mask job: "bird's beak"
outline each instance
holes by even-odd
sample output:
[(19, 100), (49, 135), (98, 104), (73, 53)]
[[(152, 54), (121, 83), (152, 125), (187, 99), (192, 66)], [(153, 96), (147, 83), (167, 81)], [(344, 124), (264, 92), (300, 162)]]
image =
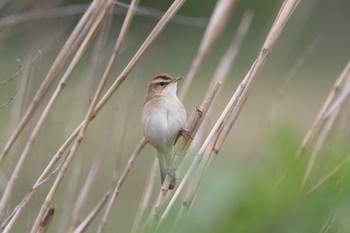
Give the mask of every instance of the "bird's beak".
[(178, 77), (174, 79), (173, 82), (176, 83), (184, 78), (182, 77)]

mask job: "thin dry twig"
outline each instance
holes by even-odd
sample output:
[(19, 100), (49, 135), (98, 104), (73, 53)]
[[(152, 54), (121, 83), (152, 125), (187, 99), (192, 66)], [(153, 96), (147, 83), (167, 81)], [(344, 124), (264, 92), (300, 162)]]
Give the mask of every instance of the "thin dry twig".
[(179, 98), (182, 99), (184, 98), (193, 80), (204, 60), (223, 31), (228, 22), (238, 0), (221, 0), (217, 2), (217, 3), (206, 30), (200, 45), (196, 56), (192, 63), (189, 71), (187, 74), (183, 84), (179, 92)]
[(117, 183), (117, 184), (113, 190), (111, 198), (110, 198), (102, 219), (99, 226), (98, 231), (100, 233), (105, 231), (106, 225), (108, 220), (109, 214), (118, 195), (122, 186), (130, 171), (135, 161), (139, 155), (140, 153), (147, 143), (145, 139), (143, 138), (137, 146), (135, 150), (129, 160), (122, 174)]
[[(216, 85), (212, 86), (211, 90), (207, 96), (202, 102), (200, 106), (193, 111), (186, 125), (186, 130), (190, 133), (190, 137), (194, 136), (210, 108), (215, 96), (218, 91), (221, 84), (219, 81)], [(165, 202), (166, 197), (168, 193), (168, 188), (170, 184), (171, 178), (167, 176), (163, 184), (153, 209), (153, 215), (151, 215), (146, 224), (146, 226), (152, 229), (158, 224), (161, 214), (161, 210)], [(179, 156), (185, 154), (189, 144), (189, 137), (180, 136), (175, 146), (177, 148), (176, 150), (174, 162), (176, 168), (180, 164), (184, 156)], [(180, 187), (182, 187), (180, 183)]]
[(96, 217), (97, 215), (102, 209), (106, 204), (110, 195), (111, 192), (109, 190), (102, 198), (100, 201), (90, 213), (80, 224), (73, 232), (76, 233), (80, 233), (84, 232)]
[[(65, 174), (73, 159), (84, 138), (91, 119), (92, 119), (93, 114), (104, 88), (107, 81), (107, 77), (101, 79), (100, 83), (97, 90), (84, 119), (84, 123), (79, 131), (78, 137), (69, 152), (60, 172), (50, 190), (38, 215), (31, 231), (33, 233), (37, 232), (38, 226), (43, 214), (51, 203), (54, 195), (57, 191), (62, 181), (65, 176)], [(109, 8), (114, 6), (110, 1), (106, 0), (106, 5), (103, 6), (103, 11), (100, 15), (95, 22), (96, 27), (91, 28), (95, 31), (101, 23), (107, 13)]]
[[(282, 6), (270, 31), (263, 45), (260, 53), (247, 74), (239, 86), (229, 102), (202, 146), (187, 173), (188, 176), (196, 170), (201, 162), (206, 167), (208, 163), (219, 151), (223, 144), (223, 143), (237, 118), (247, 98), (260, 70), (261, 70), (267, 57), (285, 25), (297, 6), (299, 2), (298, 0), (286, 0)], [(196, 179), (196, 184), (192, 184), (187, 191), (187, 194), (183, 202), (182, 210), (180, 210), (180, 217), (190, 207), (198, 187), (199, 179)], [(201, 177), (204, 170), (200, 168), (196, 176)], [(205, 156), (206, 160), (200, 161), (204, 154)]]
[(0, 213), (3, 211), (12, 193), (12, 190), (19, 174), (32, 146), (34, 143), (40, 129), (48, 115), (48, 114), (52, 108), (66, 84), (67, 80), (80, 59), (82, 57), (83, 53), (87, 48), (88, 44), (91, 40), (97, 29), (101, 23), (104, 16), (105, 15), (101, 12), (100, 16), (95, 22), (92, 26), (80, 47), (66, 71), (56, 89), (54, 93), (50, 99), (42, 114), (36, 124), (17, 163), (15, 168), (8, 182), (3, 195), (0, 202)]
[[(127, 66), (122, 73), (118, 78), (115, 83), (111, 88), (115, 85), (116, 89), (119, 85), (118, 80), (123, 81), (131, 68), (136, 64), (138, 57), (143, 55), (143, 54), (149, 46), (152, 43), (162, 30), (167, 22), (172, 18), (185, 1), (183, 0), (175, 0), (164, 15), (162, 19), (161, 19), (147, 38), (144, 43), (134, 57)], [(118, 194), (131, 167), (137, 157), (139, 153), (145, 145), (146, 143), (145, 139), (143, 138), (136, 149), (140, 149), (140, 151), (136, 150), (131, 158), (128, 163), (128, 165), (125, 169), (116, 186), (114, 189), (113, 193), (106, 210), (100, 224), (98, 232), (104, 232), (110, 211)], [(105, 94), (108, 96), (109, 91)], [(103, 97), (101, 101), (105, 100)]]
[(301, 186), (303, 187), (306, 183), (311, 174), (313, 168), (316, 162), (317, 156), (326, 138), (331, 130), (334, 123), (338, 118), (340, 112), (343, 108), (344, 104), (350, 93), (350, 60), (342, 73), (336, 81), (328, 97), (320, 111), (313, 125), (306, 135), (304, 139), (303, 144), (299, 152), (300, 153), (305, 150), (305, 147), (309, 145), (312, 141), (316, 140), (316, 144), (313, 147), (309, 162), (308, 162)]
[[(146, 39), (134, 56), (115, 81), (98, 103), (90, 119), (91, 120), (95, 117), (127, 77), (127, 76), (144, 54), (150, 46), (153, 43), (165, 26), (183, 3), (185, 0), (177, 0), (168, 10)], [(36, 187), (40, 187), (36, 184), (42, 183), (42, 181), (46, 179), (50, 172), (61, 157), (64, 152), (77, 136), (83, 125), (85, 122), (84, 120), (75, 130), (64, 143), (59, 149), (43, 172), (34, 185)], [(18, 206), (17, 210), (13, 218), (9, 223), (13, 224), (29, 201), (34, 193), (37, 189), (32, 188), (28, 194), (24, 198)], [(107, 68), (106, 73), (111, 71)], [(9, 229), (13, 226), (9, 224)]]
[[(208, 19), (204, 18), (187, 16), (177, 14), (177, 15), (174, 16), (170, 22), (173, 23), (185, 26), (200, 27), (204, 27)], [(150, 7), (144, 6), (138, 6), (135, 13), (139, 16), (145, 16), (157, 19), (161, 19), (162, 15), (163, 16), (164, 12)], [(129, 5), (121, 2), (117, 2), (116, 4), (123, 7), (128, 8), (129, 8)]]
[(39, 228), (37, 232), (39, 233), (43, 233), (47, 231), (47, 230), (55, 212), (55, 207), (53, 206), (51, 206), (45, 214), (42, 221), (41, 222)]
[[(102, 88), (104, 87), (105, 83), (108, 79), (111, 69), (111, 68), (115, 61), (118, 56), (123, 41), (125, 40), (126, 34), (129, 28), (133, 18), (135, 9), (140, 1), (136, 0), (133, 0), (131, 4), (125, 19), (119, 35), (114, 48), (114, 51), (109, 62), (102, 79), (104, 83), (103, 84)], [(72, 228), (73, 230), (78, 223), (81, 209), (93, 182), (92, 181), (97, 174), (97, 170), (102, 159), (102, 156), (98, 155), (100, 156), (96, 156), (96, 161), (93, 167), (90, 171), (89, 179), (87, 179), (80, 196), (77, 201), (75, 208), (74, 214), (73, 215)], [(112, 132), (112, 127), (110, 127), (109, 134), (113, 133)], [(111, 138), (110, 136), (107, 138)]]
[(49, 89), (63, 67), (68, 58), (71, 54), (76, 46), (78, 46), (81, 41), (82, 37), (87, 31), (90, 26), (93, 22), (94, 18), (94, 13), (97, 7), (94, 0), (93, 1), (67, 40), (50, 69), (45, 78), (34, 97), (21, 120), (16, 128), (8, 140), (0, 154), (0, 165), (19, 136), (28, 123)]
[(0, 110), (9, 104), (14, 99), (17, 94), (19, 89), (20, 89), (22, 78), (20, 75), (20, 71), (24, 68), (19, 68), (21, 69), (14, 74), (14, 75), (7, 79), (0, 82), (0, 85), (2, 85), (10, 81), (15, 77), (18, 76), (18, 79), (16, 87), (13, 93), (8, 97), (6, 101), (0, 104)]
[(278, 104), (286, 90), (288, 86), (292, 81), (302, 65), (304, 64), (306, 60), (315, 50), (320, 44), (321, 40), (320, 38), (315, 38), (305, 50), (301, 56), (296, 59), (294, 63), (291, 67), (286, 73), (285, 77), (283, 78), (283, 82), (279, 87), (276, 92), (276, 96), (274, 99), (274, 103), (272, 104), (271, 111), (271, 119), (273, 119), (275, 114), (277, 111)]
[(145, 214), (146, 208), (149, 206), (152, 192), (154, 190), (155, 182), (156, 177), (158, 173), (158, 165), (157, 158), (154, 158), (153, 164), (150, 170), (150, 174), (148, 176), (144, 189), (142, 196), (134, 221), (132, 226), (131, 233), (135, 233), (140, 232), (140, 230), (141, 222)]
[(310, 146), (319, 133), (325, 123), (325, 121), (324, 117), (325, 113), (332, 103), (341, 90), (341, 86), (344, 85), (347, 75), (350, 71), (350, 62), (349, 62), (346, 67), (336, 81), (333, 86), (320, 111), (317, 116), (311, 127), (308, 131), (303, 140), (301, 147), (298, 152), (296, 156), (296, 158), (297, 158), (304, 153), (306, 149)]
[[(254, 14), (250, 11), (246, 11), (243, 16), (239, 26), (235, 35), (232, 40), (230, 45), (227, 51), (222, 58), (215, 72), (214, 73), (212, 81), (206, 93), (204, 98), (210, 96), (211, 91), (211, 87), (216, 83), (221, 82), (223, 83), (226, 79), (237, 55), (241, 44), (247, 33)], [(189, 173), (184, 176), (178, 188), (175, 192), (162, 215), (160, 219), (165, 219), (169, 212), (172, 207), (179, 196), (187, 181), (190, 175)], [(207, 118), (208, 120), (211, 108), (207, 114), (207, 115), (203, 120), (201, 127), (205, 127)], [(214, 106), (215, 100), (214, 98), (212, 103)], [(197, 138), (195, 136), (194, 140)]]
[(312, 193), (313, 192), (317, 189), (328, 180), (334, 175), (338, 172), (349, 162), (350, 162), (350, 156), (348, 155), (345, 159), (334, 168), (326, 175), (317, 182), (308, 192), (308, 193)]
[[(0, 28), (10, 27), (18, 24), (25, 23), (35, 20), (51, 18), (59, 18), (77, 15), (83, 14), (88, 8), (89, 4), (73, 4), (71, 5), (53, 8), (35, 9), (6, 16), (0, 19)], [(207, 20), (206, 18), (194, 17), (180, 15), (176, 15), (171, 22), (177, 24), (194, 27), (204, 27)], [(150, 18), (160, 19), (165, 12), (149, 7), (143, 6), (138, 6), (135, 13), (136, 15), (141, 16), (152, 17)], [(124, 14), (126, 10), (117, 8), (113, 12), (113, 14)], [(116, 5), (125, 8), (129, 9), (130, 5), (120, 2), (116, 2)]]

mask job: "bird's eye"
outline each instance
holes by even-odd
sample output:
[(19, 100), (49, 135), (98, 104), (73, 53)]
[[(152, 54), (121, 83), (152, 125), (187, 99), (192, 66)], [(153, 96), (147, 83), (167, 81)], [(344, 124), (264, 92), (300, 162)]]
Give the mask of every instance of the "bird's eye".
[(165, 82), (160, 82), (159, 85), (164, 87), (167, 83)]

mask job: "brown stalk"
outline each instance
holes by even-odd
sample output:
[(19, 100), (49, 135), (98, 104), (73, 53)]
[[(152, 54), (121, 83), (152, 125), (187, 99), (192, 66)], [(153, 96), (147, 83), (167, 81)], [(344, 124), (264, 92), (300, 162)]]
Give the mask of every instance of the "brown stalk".
[(41, 222), (38, 230), (37, 233), (42, 233), (46, 232), (52, 219), (55, 212), (55, 207), (53, 206), (51, 206), (45, 214), (42, 221)]
[[(41, 210), (40, 210), (35, 222), (31, 231), (33, 233), (37, 232), (38, 227), (43, 215), (47, 209), (49, 205), (51, 205), (53, 197), (57, 191), (77, 151), (83, 139), (84, 138), (95, 108), (99, 100), (106, 83), (107, 78), (104, 79), (102, 78), (94, 97), (91, 104), (85, 117), (84, 122), (80, 130), (77, 138), (75, 142), (72, 146), (62, 167), (43, 204)], [(95, 22), (96, 27), (92, 28), (94, 29), (93, 34), (101, 23), (105, 16), (108, 8), (113, 6), (109, 0), (105, 1), (106, 5), (103, 8), (103, 13), (101, 13)]]
[[(121, 47), (131, 23), (134, 15), (135, 10), (140, 0), (133, 0), (126, 16), (117, 40), (114, 49), (114, 51), (111, 57), (102, 79), (103, 81), (103, 88), (110, 74), (111, 69), (119, 53)], [(96, 176), (97, 172), (102, 156), (98, 155), (97, 156), (94, 163), (93, 162), (93, 167), (90, 171), (88, 178), (77, 200), (75, 207), (73, 211), (73, 217), (71, 227), (72, 230), (78, 225), (82, 207), (85, 202), (88, 193), (91, 188), (92, 182)], [(112, 132), (112, 127), (110, 127), (110, 135)], [(111, 138), (110, 136), (107, 138)]]
[(96, 217), (97, 215), (102, 209), (106, 204), (110, 195), (110, 191), (108, 191), (102, 198), (100, 201), (90, 213), (80, 224), (76, 229), (74, 229), (73, 233), (80, 233), (84, 232)]
[[(183, 202), (182, 210), (180, 210), (180, 216), (190, 207), (196, 192), (201, 177), (204, 169), (197, 169), (200, 163), (204, 164), (200, 167), (205, 168), (210, 160), (218, 153), (223, 144), (223, 143), (237, 118), (247, 98), (260, 70), (261, 70), (266, 59), (274, 44), (279, 36), (282, 29), (283, 29), (289, 18), (294, 11), (299, 2), (298, 0), (286, 0), (282, 6), (270, 31), (267, 37), (260, 53), (247, 74), (233, 95), (231, 99), (199, 151), (195, 159), (187, 173), (190, 174), (196, 169), (198, 173), (194, 176), (200, 177), (195, 180), (196, 183), (191, 185), (187, 191), (187, 194)], [(201, 161), (202, 156), (205, 155), (205, 160)]]
[(145, 212), (150, 203), (152, 191), (154, 190), (155, 182), (156, 177), (158, 173), (158, 165), (157, 158), (154, 158), (153, 164), (150, 170), (150, 174), (148, 176), (144, 189), (140, 203), (132, 226), (131, 233), (135, 233), (140, 232), (140, 228), (141, 222), (145, 214)]
[[(226, 79), (237, 55), (241, 44), (247, 33), (254, 14), (250, 11), (246, 11), (243, 16), (239, 26), (235, 35), (232, 40), (230, 45), (227, 51), (222, 58), (215, 72), (214, 73), (212, 81), (206, 93), (204, 98), (210, 95), (211, 88), (215, 83), (219, 82), (223, 83)], [(187, 182), (189, 178), (190, 174), (189, 173), (184, 176), (179, 186), (175, 192), (166, 208), (161, 217), (161, 219), (165, 219), (173, 205), (174, 205), (182, 190)], [(206, 118), (203, 119), (203, 122), (200, 127), (203, 128), (206, 124), (206, 120), (210, 118), (208, 116), (210, 113), (210, 108)], [(212, 104), (214, 105), (216, 99), (214, 99)]]
[(121, 176), (118, 181), (117, 185), (116, 186), (113, 190), (111, 198), (110, 198), (102, 219), (99, 226), (98, 231), (100, 233), (105, 231), (106, 225), (108, 220), (109, 214), (118, 195), (123, 184), (131, 169), (133, 165), (140, 153), (147, 143), (144, 138), (139, 142), (139, 143), (136, 148), (129, 160)]
[(322, 128), (325, 123), (325, 119), (323, 119), (323, 116), (334, 100), (339, 93), (340, 89), (341, 91), (341, 86), (345, 84), (344, 83), (346, 78), (346, 74), (350, 71), (350, 62), (349, 62), (346, 67), (336, 81), (333, 86), (328, 96), (323, 105), (314, 122), (310, 129), (308, 131), (303, 140), (302, 145), (296, 156), (298, 158), (312, 143), (319, 133), (321, 128)]
[[(155, 40), (166, 24), (175, 14), (185, 1), (183, 0), (175, 0), (164, 15), (162, 19), (158, 23), (146, 39), (141, 47), (137, 52), (130, 62), (126, 67), (122, 73), (117, 79), (115, 83), (112, 86), (107, 92), (105, 96), (101, 99), (102, 105), (103, 106), (104, 101), (107, 101), (114, 90), (119, 87), (121, 83), (127, 76), (130, 71), (136, 64), (140, 56), (142, 56), (151, 43)], [(138, 145), (137, 149), (129, 160), (128, 164), (114, 189), (112, 196), (109, 202), (106, 210), (99, 226), (98, 232), (103, 232), (105, 229), (109, 214), (112, 207), (118, 194), (119, 194), (121, 188), (132, 166), (138, 155), (143, 148), (146, 144), (144, 137)], [(99, 111), (99, 106), (97, 106), (96, 110)]]
[(280, 99), (281, 99), (287, 88), (294, 78), (302, 65), (304, 64), (307, 59), (315, 50), (320, 44), (321, 40), (320, 38), (315, 38), (310, 44), (301, 55), (294, 63), (291, 67), (286, 73), (285, 77), (283, 77), (283, 82), (278, 88), (276, 93), (276, 97), (274, 98), (274, 102), (271, 108), (271, 119), (274, 119), (274, 116)]
[(0, 202), (0, 213), (3, 213), (4, 209), (6, 206), (8, 201), (12, 194), (12, 190), (18, 177), (24, 163), (35, 140), (42, 125), (60, 94), (65, 86), (67, 80), (74, 68), (77, 64), (86, 49), (88, 44), (91, 40), (100, 22), (99, 19), (92, 27), (75, 55), (66, 72), (62, 78), (56, 89), (54, 93), (50, 99), (46, 107), (35, 126), (18, 161), (14, 170), (7, 184), (3, 195)]
[(14, 143), (17, 139), (29, 121), (36, 110), (40, 103), (59, 73), (62, 69), (66, 61), (73, 51), (76, 46), (80, 43), (82, 37), (93, 22), (94, 16), (94, 12), (98, 9), (94, 0), (69, 37), (61, 50), (42, 83), (24, 115), (16, 128), (8, 140), (0, 154), (0, 166), (6, 156)]
[(344, 104), (350, 93), (350, 61), (347, 65), (342, 73), (336, 81), (329, 95), (321, 109), (313, 125), (305, 137), (300, 151), (298, 152), (304, 151), (306, 146), (310, 144), (311, 142), (316, 140), (316, 143), (312, 149), (312, 152), (304, 175), (303, 180), (301, 185), (304, 186), (311, 174), (313, 168), (316, 162), (317, 156), (326, 138), (331, 130), (334, 123), (338, 118), (340, 112), (343, 108)]
[[(90, 119), (91, 120), (95, 117), (126, 78), (129, 73), (135, 66), (140, 59), (144, 54), (160, 33), (179, 7), (183, 4), (184, 0), (177, 0), (168, 10), (164, 15), (164, 16), (155, 27), (134, 56), (106, 93), (97, 104), (95, 109)], [(83, 121), (75, 130), (64, 143), (59, 149), (34, 185), (30, 191), (24, 198), (18, 206), (14, 215), (14, 219), (11, 219), (10, 223), (13, 224), (32, 196), (39, 186), (45, 181), (46, 181), (50, 173), (50, 172), (62, 156), (64, 152), (77, 136), (85, 121)], [(111, 71), (106, 69), (106, 73)]]
[(187, 74), (179, 93), (179, 98), (183, 100), (193, 80), (204, 60), (211, 50), (213, 46), (219, 37), (222, 33), (229, 20), (232, 13), (236, 6), (237, 0), (221, 0), (216, 2), (217, 3), (213, 12), (209, 23), (203, 37), (196, 56), (192, 63), (189, 71)]
[[(196, 108), (192, 113), (186, 125), (186, 130), (190, 133), (190, 137), (193, 137), (196, 133), (199, 127), (210, 107), (221, 85), (220, 81), (214, 85), (206, 98), (202, 102), (199, 108)], [(167, 176), (162, 186), (153, 210), (154, 214), (150, 216), (146, 225), (152, 229), (159, 221), (161, 214), (161, 210), (165, 202), (166, 197), (168, 193), (168, 189), (171, 179)], [(190, 139), (188, 136), (180, 136), (176, 144), (176, 150), (174, 162), (176, 168), (180, 164), (188, 147)], [(181, 182), (179, 187), (181, 187)]]

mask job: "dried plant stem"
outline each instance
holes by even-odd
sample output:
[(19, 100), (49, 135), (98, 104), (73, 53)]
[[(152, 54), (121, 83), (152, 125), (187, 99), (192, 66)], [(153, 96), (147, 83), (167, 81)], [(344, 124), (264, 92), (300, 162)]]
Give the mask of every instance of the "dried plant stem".
[(100, 212), (107, 202), (110, 195), (110, 191), (108, 191), (102, 198), (98, 204), (96, 206), (90, 213), (85, 220), (82, 221), (79, 226), (75, 229), (74, 229), (73, 233), (80, 233), (85, 232), (85, 231), (87, 228), (96, 217), (99, 212)]
[(221, 0), (217, 2), (216, 6), (204, 35), (200, 45), (196, 56), (191, 65), (191, 67), (184, 80), (184, 82), (179, 92), (179, 98), (182, 99), (184, 98), (194, 78), (207, 55), (208, 55), (214, 44), (222, 33), (230, 18), (237, 2), (237, 0)]
[[(191, 115), (188, 121), (186, 126), (186, 130), (192, 135), (189, 136), (193, 137), (196, 133), (199, 127), (210, 107), (221, 85), (220, 81), (214, 85), (211, 89), (208, 96), (203, 100), (199, 108), (196, 108)], [(148, 227), (152, 228), (158, 224), (161, 214), (161, 210), (165, 202), (166, 197), (168, 193), (168, 189), (171, 179), (167, 176), (163, 184), (154, 207), (153, 210), (154, 214), (150, 216), (146, 225)], [(184, 158), (179, 156), (185, 154), (188, 147), (189, 137), (180, 136), (176, 144), (177, 149), (175, 155), (174, 163), (176, 164), (175, 167), (178, 167), (178, 165), (182, 160)], [(179, 188), (183, 186), (181, 181)]]
[[(164, 28), (166, 24), (172, 17), (184, 2), (184, 0), (176, 0), (173, 4), (164, 15), (163, 17), (155, 27), (128, 64), (112, 85), (98, 103), (90, 119), (88, 120), (92, 120), (99, 112), (126, 78), (129, 73), (134, 67), (157, 37)], [(37, 189), (46, 179), (55, 165), (59, 160), (64, 152), (73, 141), (78, 135), (85, 121), (83, 121), (75, 130), (64, 143), (59, 149), (34, 185), (30, 191), (21, 202), (18, 206), (13, 218), (13, 219), (9, 222), (13, 224), (32, 196)]]
[[(54, 195), (57, 191), (62, 181), (65, 176), (65, 174), (69, 167), (82, 141), (85, 136), (87, 129), (94, 112), (94, 110), (101, 96), (107, 80), (102, 78), (94, 97), (91, 103), (87, 113), (85, 117), (84, 122), (79, 132), (78, 136), (69, 153), (68, 154), (66, 159), (62, 167), (60, 172), (57, 177), (46, 198), (38, 215), (31, 231), (33, 233), (37, 232), (38, 227), (43, 216), (43, 214), (47, 209), (47, 208), (51, 203)], [(114, 5), (109, 0), (105, 1), (106, 5), (104, 6), (103, 13), (101, 13), (95, 22), (95, 25), (100, 25), (103, 19), (106, 15), (108, 9)], [(97, 26), (92, 28), (95, 30), (92, 32), (94, 33), (99, 26)]]
[(314, 122), (310, 129), (308, 131), (303, 140), (302, 145), (298, 152), (296, 156), (297, 158), (304, 153), (304, 152), (312, 143), (319, 133), (320, 131), (323, 127), (327, 119), (324, 117), (327, 110), (330, 109), (330, 105), (334, 102), (334, 100), (339, 93), (342, 88), (341, 88), (344, 84), (346, 79), (349, 74), (350, 70), (350, 63), (349, 61), (346, 67), (336, 81), (333, 86), (328, 96), (323, 105)]
[(102, 13), (99, 18), (95, 21), (80, 47), (66, 71), (55, 91), (44, 110), (33, 130), (16, 166), (8, 182), (3, 195), (0, 202), (0, 213), (3, 213), (4, 209), (5, 208), (10, 197), (15, 183), (25, 161), (40, 129), (48, 114), (64, 88), (68, 78), (80, 59), (100, 24), (102, 20), (104, 15)]
[(4, 17), (0, 19), (0, 28), (2, 28), (7, 27), (26, 22), (37, 19), (44, 18), (48, 18), (65, 17), (70, 15), (81, 14), (85, 12), (88, 6), (87, 4), (75, 4), (77, 5), (72, 5), (54, 8), (44, 9), (37, 9), (25, 12), (14, 14)]
[[(113, 93), (109, 92), (119, 87), (121, 83), (127, 76), (130, 71), (136, 64), (136, 63), (150, 45), (156, 38), (162, 30), (168, 21), (174, 16), (177, 11), (182, 5), (184, 2), (184, 0), (175, 0), (147, 38), (143, 44), (118, 78), (104, 97), (108, 98)], [(140, 142), (136, 150), (133, 155), (129, 161), (128, 166), (127, 166), (114, 189), (113, 193), (106, 210), (100, 224), (98, 232), (104, 232), (110, 211), (118, 194), (119, 194), (121, 186), (122, 186), (127, 175), (139, 153), (146, 144), (144, 137)], [(100, 102), (107, 101), (103, 97)]]
[(345, 159), (334, 168), (317, 183), (307, 192), (309, 193), (313, 192), (323, 184), (331, 177), (342, 169), (344, 165), (346, 165), (349, 161), (350, 163), (350, 156), (347, 156)]
[(0, 82), (0, 85), (2, 85), (7, 82), (12, 80), (15, 76), (18, 76), (18, 79), (16, 87), (13, 93), (8, 97), (6, 98), (8, 99), (3, 102), (4, 103), (0, 103), (0, 110), (6, 106), (10, 103), (11, 103), (13, 99), (14, 99), (18, 92), (20, 88), (22, 80), (22, 76), (21, 78), (20, 73), (22, 69), (21, 67), (20, 69), (16, 74), (12, 76), (8, 79)]
[[(306, 169), (301, 185), (304, 186), (311, 174), (313, 168), (315, 164), (318, 153), (325, 139), (328, 135), (331, 130), (334, 123), (338, 118), (339, 114), (343, 107), (345, 102), (348, 97), (350, 93), (350, 61), (337, 80), (326, 101), (320, 111), (313, 125), (306, 135), (299, 153), (304, 150), (306, 146), (310, 144), (312, 141), (316, 140), (316, 143), (312, 151), (311, 156)], [(335, 95), (338, 94), (338, 96)]]
[[(26, 23), (35, 20), (50, 18), (58, 18), (65, 17), (82, 14), (85, 12), (89, 5), (90, 4), (71, 4), (71, 5), (59, 7), (51, 8), (29, 10), (24, 12), (12, 14), (1, 18), (0, 21), (0, 29), (13, 26), (17, 24)], [(199, 27), (205, 26), (206, 18), (193, 17), (180, 15), (176, 15), (172, 21), (174, 23), (186, 26)], [(157, 19), (160, 19), (164, 12), (149, 7), (143, 6), (139, 6), (136, 10), (136, 15), (149, 17)], [(129, 8), (129, 4), (124, 3), (115, 1), (115, 4), (124, 8)], [(121, 10), (115, 9), (113, 14), (121, 15), (125, 13), (125, 10)]]
[[(211, 86), (218, 82), (224, 83), (231, 69), (232, 65), (234, 62), (243, 41), (247, 34), (248, 30), (250, 27), (253, 17), (253, 12), (249, 10), (248, 10), (246, 11), (245, 11), (238, 27), (237, 31), (232, 39), (229, 47), (224, 55), (220, 61), (220, 62), (217, 68), (214, 73), (212, 82), (211, 82), (210, 86)], [(209, 92), (210, 88), (209, 87), (207, 92)]]
[(152, 192), (154, 189), (155, 180), (158, 173), (158, 163), (156, 158), (155, 158), (152, 165), (149, 176), (148, 175), (147, 181), (145, 185), (140, 204), (135, 217), (133, 225), (131, 231), (131, 233), (135, 233), (140, 232), (140, 227), (142, 219), (148, 206), (150, 202)]
[[(223, 143), (237, 118), (248, 96), (256, 78), (264, 63), (275, 42), (279, 36), (286, 23), (300, 1), (286, 0), (282, 6), (270, 31), (267, 37), (260, 53), (247, 74), (239, 86), (216, 123), (199, 151), (186, 175), (189, 176), (195, 172), (200, 164), (201, 158), (205, 155), (206, 160), (202, 161), (202, 167), (206, 167), (208, 162), (211, 161), (212, 157), (218, 153)], [(191, 205), (196, 192), (198, 188), (199, 179), (205, 169), (198, 169), (198, 173), (196, 175), (195, 184), (192, 183), (187, 192), (187, 194), (183, 202), (183, 206), (179, 216), (181, 219), (181, 217)]]
[(0, 166), (12, 146), (28, 123), (37, 108), (44, 97), (57, 76), (63, 67), (66, 61), (77, 45), (78, 45), (90, 26), (93, 22), (94, 18), (94, 14), (98, 9), (97, 5), (94, 0), (93, 2), (87, 10), (81, 19), (76, 27), (67, 40), (50, 69), (29, 106), (25, 114), (5, 145), (0, 155)]
[[(254, 14), (250, 11), (246, 11), (243, 16), (239, 26), (237, 32), (233, 38), (229, 47), (227, 51), (222, 58), (214, 74), (213, 79), (205, 95), (207, 97), (211, 95), (211, 87), (215, 85), (215, 83), (224, 82), (227, 77), (236, 56), (238, 54), (239, 48), (248, 31), (251, 22)], [(175, 203), (181, 192), (187, 182), (190, 175), (189, 173), (186, 173), (179, 186), (172, 197), (161, 217), (161, 220), (166, 218), (170, 210)], [(208, 116), (203, 119), (201, 127), (205, 127), (206, 123), (205, 123), (208, 118)], [(215, 99), (214, 99), (212, 104), (214, 104)]]
[[(133, 0), (130, 6), (122, 27), (115, 45), (113, 53), (103, 75), (102, 79), (101, 93), (107, 81), (111, 71), (113, 65), (118, 55), (123, 42), (125, 39), (128, 30), (132, 21), (134, 14), (136, 8), (140, 0)], [(73, 211), (73, 218), (71, 228), (74, 229), (77, 225), (79, 223), (79, 219), (81, 214), (81, 210), (86, 198), (88, 191), (91, 187), (92, 181), (96, 175), (102, 156), (99, 156), (95, 158), (97, 160), (94, 164), (93, 169), (90, 170), (90, 177), (85, 184), (79, 197), (76, 204), (75, 211)]]
[(108, 219), (109, 214), (118, 195), (122, 186), (134, 163), (137, 158), (142, 150), (145, 146), (147, 144), (145, 138), (143, 138), (137, 146), (135, 150), (129, 160), (127, 165), (118, 181), (116, 186), (113, 190), (111, 198), (110, 198), (102, 219), (99, 226), (98, 231), (99, 233), (104, 232)]
[(115, 117), (113, 117), (117, 114), (112, 114), (111, 121), (112, 121), (109, 125), (100, 150), (96, 155), (91, 167), (88, 175), (82, 188), (81, 189), (77, 199), (72, 210), (71, 224), (70, 224), (68, 232), (71, 232), (78, 227), (77, 226), (81, 224), (82, 212), (83, 207), (87, 200), (89, 194), (91, 194), (92, 189), (95, 182), (99, 167), (100, 168), (102, 160), (104, 159), (106, 152), (107, 145), (109, 144), (113, 134)]
[(275, 100), (271, 108), (271, 119), (274, 119), (274, 117), (279, 101), (282, 97), (286, 90), (286, 89), (293, 79), (299, 70), (302, 65), (304, 64), (307, 59), (315, 50), (320, 44), (321, 41), (320, 38), (315, 38), (311, 43), (305, 50), (303, 54), (298, 58), (287, 72), (284, 78), (283, 77), (283, 82), (278, 88), (276, 93), (276, 97), (273, 99)]
[(50, 224), (52, 219), (55, 212), (55, 207), (53, 206), (51, 206), (45, 214), (42, 221), (41, 222), (38, 230), (37, 233), (42, 233), (46, 232)]

